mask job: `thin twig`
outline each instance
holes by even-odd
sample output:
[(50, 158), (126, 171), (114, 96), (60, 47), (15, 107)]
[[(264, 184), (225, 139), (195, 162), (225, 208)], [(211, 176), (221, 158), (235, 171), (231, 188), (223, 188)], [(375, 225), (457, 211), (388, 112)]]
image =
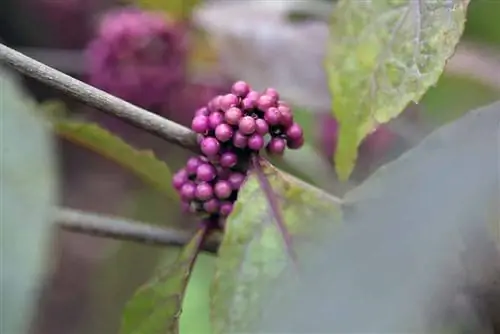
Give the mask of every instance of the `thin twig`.
[(198, 153), (199, 149), (194, 132), (183, 126), (140, 108), (71, 77), (61, 72), (43, 64), (12, 49), (0, 43), (0, 61), (26, 75), (40, 81), (69, 95), (85, 104), (120, 118), (137, 127), (163, 138), (167, 141)]
[[(194, 233), (187, 231), (153, 226), (145, 223), (122, 218), (108, 216), (71, 209), (58, 209), (55, 214), (55, 222), (62, 228), (66, 230), (95, 236), (136, 242), (150, 245), (171, 246), (182, 246), (189, 242)], [(219, 241), (214, 234), (212, 237), (207, 239), (202, 248), (205, 252), (216, 253), (218, 247)]]

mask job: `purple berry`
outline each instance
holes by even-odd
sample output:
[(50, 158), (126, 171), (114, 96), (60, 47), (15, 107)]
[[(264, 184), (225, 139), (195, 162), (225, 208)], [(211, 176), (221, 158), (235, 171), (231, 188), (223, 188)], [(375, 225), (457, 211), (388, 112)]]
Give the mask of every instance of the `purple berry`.
[(198, 116), (209, 116), (210, 112), (207, 108), (208, 107), (203, 107), (195, 111), (195, 117)]
[(215, 177), (216, 175), (216, 171), (214, 166), (209, 163), (201, 163), (197, 168), (196, 172), (196, 176), (198, 180), (208, 182), (212, 181)]
[(280, 113), (280, 124), (286, 128), (288, 128), (292, 125), (294, 121), (292, 112), (290, 108), (286, 106), (279, 106), (278, 109)]
[(218, 166), (217, 169), (217, 178), (220, 180), (227, 180), (232, 172), (231, 171), (229, 168), (224, 168), (220, 166)]
[(188, 159), (185, 169), (189, 175), (193, 175), (197, 173), (198, 166), (199, 167), (202, 163), (202, 161), (197, 157), (192, 157)]
[(256, 134), (252, 134), (248, 139), (248, 146), (251, 150), (258, 151), (264, 147), (264, 139), (262, 135)]
[(267, 151), (271, 154), (279, 155), (283, 154), (284, 151), (287, 145), (286, 141), (284, 139), (280, 138), (272, 138), (269, 142), (266, 147)]
[(212, 198), (213, 196), (213, 189), (211, 185), (205, 182), (201, 182), (203, 183), (198, 184), (195, 189), (195, 195), (198, 200), (202, 201), (206, 201)]
[(226, 199), (230, 197), (233, 190), (232, 187), (231, 183), (228, 181), (221, 180), (216, 183), (214, 187), (214, 191), (216, 196), (220, 199)]
[(259, 99), (261, 95), (259, 92), (255, 91), (251, 91), (247, 94), (246, 99), (248, 99), (253, 100), (257, 102)]
[(207, 137), (202, 140), (200, 144), (201, 150), (206, 156), (214, 156), (219, 152), (220, 148), (220, 144), (217, 139), (216, 139), (212, 137)]
[(220, 205), (220, 211), (219, 209), (220, 215), (227, 217), (232, 212), (233, 208), (233, 204), (230, 202), (222, 202)]
[(219, 162), (222, 167), (226, 168), (230, 168), (235, 166), (237, 162), (237, 156), (235, 153), (231, 152), (225, 152), (227, 153), (223, 153)]
[(217, 111), (216, 112), (212, 112), (208, 118), (209, 127), (212, 129), (215, 129), (216, 127), (224, 122), (224, 116), (221, 112)]
[(189, 202), (187, 201), (181, 201), (181, 208), (183, 212), (187, 213), (192, 211), (191, 208), (191, 206)]
[(230, 108), (225, 112), (224, 117), (226, 122), (231, 125), (238, 125), (243, 115), (243, 113), (241, 109), (235, 107), (231, 107), (233, 108)]
[(185, 201), (190, 201), (194, 199), (197, 188), (192, 182), (186, 182), (182, 187), (180, 191), (181, 199)]
[(241, 103), (241, 106), (243, 110), (250, 110), (254, 108), (256, 108), (257, 104), (257, 100), (248, 98), (244, 98)]
[(231, 185), (233, 190), (239, 190), (239, 189), (244, 181), (245, 179), (245, 175), (241, 173), (237, 172), (232, 172), (229, 177), (228, 180)]
[(218, 140), (222, 142), (225, 142), (231, 139), (233, 135), (233, 130), (230, 125), (226, 124), (227, 123), (222, 123), (215, 128), (215, 135)]
[(246, 147), (248, 142), (248, 138), (244, 135), (238, 131), (234, 133), (233, 138), (233, 145), (238, 148), (242, 149)]
[(274, 126), (279, 124), (281, 120), (281, 116), (280, 112), (277, 108), (273, 107), (271, 107), (266, 111), (264, 115), (264, 119), (270, 126)]
[(236, 107), (239, 103), (239, 99), (236, 95), (232, 94), (227, 94), (222, 97), (220, 102), (222, 111), (226, 111), (233, 107)]
[(256, 128), (255, 119), (250, 116), (244, 116), (240, 121), (238, 127), (240, 132), (245, 135), (249, 135), (255, 132)]
[(298, 149), (303, 146), (304, 142), (304, 137), (300, 137), (299, 139), (293, 140), (288, 140), (287, 142), (287, 146), (291, 149)]
[(197, 133), (202, 134), (209, 130), (209, 119), (207, 116), (199, 115), (194, 117), (192, 122), (191, 129)]
[(208, 111), (211, 112), (215, 112), (220, 110), (221, 108), (221, 102), (222, 96), (217, 96), (208, 102)]
[(244, 98), (249, 93), (250, 89), (250, 87), (246, 82), (242, 81), (238, 81), (234, 83), (231, 90), (233, 94), (239, 97)]
[(295, 123), (293, 123), (286, 131), (287, 140), (288, 139), (292, 141), (296, 141), (303, 137), (303, 133), (302, 129), (299, 124)]
[(269, 96), (273, 99), (274, 103), (277, 103), (279, 99), (279, 94), (276, 89), (272, 88), (267, 88), (264, 93), (265, 95)]
[(276, 106), (276, 102), (271, 96), (265, 95), (263, 95), (259, 97), (257, 106), (260, 110), (265, 111), (272, 107)]
[(218, 212), (219, 210), (219, 202), (217, 199), (213, 198), (203, 203), (203, 209), (208, 213), (213, 214)]
[(181, 169), (173, 176), (172, 183), (174, 188), (178, 190), (180, 190), (184, 184), (188, 181), (188, 174), (186, 170), (185, 169)]
[(257, 119), (255, 120), (256, 128), (256, 133), (260, 134), (262, 136), (266, 135), (269, 131), (269, 127), (267, 122), (263, 119)]

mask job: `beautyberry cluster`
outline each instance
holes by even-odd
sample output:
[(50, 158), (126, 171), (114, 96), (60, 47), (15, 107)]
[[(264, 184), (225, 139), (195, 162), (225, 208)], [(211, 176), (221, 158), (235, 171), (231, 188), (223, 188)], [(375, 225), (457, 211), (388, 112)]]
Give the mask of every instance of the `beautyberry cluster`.
[(251, 156), (258, 153), (265, 148), (270, 155), (281, 155), (287, 147), (291, 149), (299, 149), (304, 143), (303, 130), (294, 120), (291, 109), (280, 97), (276, 89), (268, 88), (263, 93), (252, 90), (248, 84), (242, 81), (238, 81), (232, 85), (231, 93), (214, 97), (206, 106), (197, 110), (192, 121), (192, 128), (198, 135), (198, 140), (203, 156), (189, 159), (185, 168), (181, 169), (173, 178), (174, 187), (178, 190), (184, 204), (189, 211), (210, 216), (216, 218), (228, 216), (237, 197), (238, 191), (245, 178)]
[(164, 15), (153, 12), (146, 12), (131, 8), (126, 8), (112, 11), (105, 15), (100, 24), (96, 38), (89, 44), (86, 55), (89, 80), (91, 84), (132, 103), (148, 108), (155, 107), (163, 103), (168, 90), (183, 82), (185, 75), (185, 68), (184, 64), (187, 46), (184, 30), (179, 24), (168, 21)]

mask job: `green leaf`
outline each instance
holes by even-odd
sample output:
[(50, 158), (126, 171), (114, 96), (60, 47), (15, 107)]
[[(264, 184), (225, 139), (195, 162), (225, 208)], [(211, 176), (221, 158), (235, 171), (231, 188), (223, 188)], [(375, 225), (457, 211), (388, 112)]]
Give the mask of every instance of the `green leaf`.
[(0, 333), (27, 334), (33, 316), (43, 280), (46, 274), (48, 255), (52, 235), (53, 207), (57, 199), (57, 184), (54, 148), (50, 129), (38, 116), (33, 108), (34, 104), (21, 90), (11, 74), (0, 68), (0, 201), (0, 249), (0, 261), (1, 265), (0, 284), (1, 288), (0, 309)]
[(162, 334), (179, 333), (179, 319), (182, 309), (182, 304), (184, 295), (192, 269), (201, 245), (207, 232), (207, 226), (201, 226), (191, 240), (183, 249), (175, 263), (171, 266), (156, 273), (152, 279), (138, 290), (127, 304), (124, 311), (121, 332), (123, 334)]
[(197, 4), (200, 3), (200, 0), (136, 0), (135, 2), (141, 9), (148, 10), (164, 12), (166, 14), (170, 17), (181, 20), (189, 19), (192, 11)]
[(357, 156), (357, 148), (361, 141), (374, 127), (377, 123), (384, 123), (401, 113), (410, 101), (418, 102), (428, 88), (436, 83), (444, 68), (447, 59), (451, 57), (463, 31), (468, 0), (446, 0), (426, 1), (404, 0), (381, 0), (357, 1), (341, 0), (334, 11), (331, 24), (328, 55), (325, 63), (329, 79), (329, 84), (333, 97), (333, 112), (340, 124), (338, 144), (335, 156), (336, 168), (340, 178), (345, 181), (352, 172)]
[(78, 145), (82, 146), (103, 156), (115, 162), (135, 174), (150, 185), (163, 192), (172, 199), (178, 200), (178, 195), (171, 185), (171, 173), (166, 163), (157, 159), (152, 151), (140, 151), (134, 148), (118, 137), (96, 124), (82, 122), (68, 121), (54, 122), (54, 128), (57, 134), (66, 139)]
[(339, 200), (289, 175), (279, 171), (264, 160), (256, 160), (240, 192), (232, 214), (226, 221), (224, 238), (220, 246), (211, 293), (211, 318), (215, 334), (252, 332), (251, 326), (259, 317), (260, 305), (262, 299), (273, 285), (279, 283), (278, 279), (287, 268), (296, 268), (305, 251), (319, 244), (324, 230), (336, 227), (341, 214)]

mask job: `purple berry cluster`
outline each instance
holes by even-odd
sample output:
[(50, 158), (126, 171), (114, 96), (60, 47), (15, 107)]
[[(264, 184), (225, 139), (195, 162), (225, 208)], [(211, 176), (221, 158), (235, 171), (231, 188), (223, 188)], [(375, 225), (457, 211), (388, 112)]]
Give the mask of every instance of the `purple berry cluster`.
[(162, 104), (169, 90), (182, 83), (185, 77), (185, 68), (184, 64), (187, 51), (187, 43), (185, 31), (180, 24), (170, 21), (162, 14), (151, 12), (146, 12), (133, 8), (125, 8), (108, 12), (100, 23), (96, 37), (89, 45), (86, 51), (86, 56), (89, 79), (91, 84), (123, 99), (146, 108), (152, 108)]
[(207, 105), (196, 111), (191, 127), (198, 135), (198, 140), (203, 156), (189, 159), (185, 168), (181, 169), (173, 178), (174, 187), (178, 190), (185, 207), (192, 212), (208, 215), (216, 218), (228, 216), (232, 209), (232, 205), (236, 199), (238, 191), (245, 178), (249, 162), (252, 154), (258, 154), (264, 147), (270, 155), (281, 155), (287, 147), (291, 149), (298, 149), (304, 144), (303, 130), (294, 120), (291, 109), (285, 102), (281, 100), (277, 91), (271, 87), (261, 93), (253, 90), (248, 84), (242, 81), (238, 81), (232, 85), (231, 93), (214, 97)]

